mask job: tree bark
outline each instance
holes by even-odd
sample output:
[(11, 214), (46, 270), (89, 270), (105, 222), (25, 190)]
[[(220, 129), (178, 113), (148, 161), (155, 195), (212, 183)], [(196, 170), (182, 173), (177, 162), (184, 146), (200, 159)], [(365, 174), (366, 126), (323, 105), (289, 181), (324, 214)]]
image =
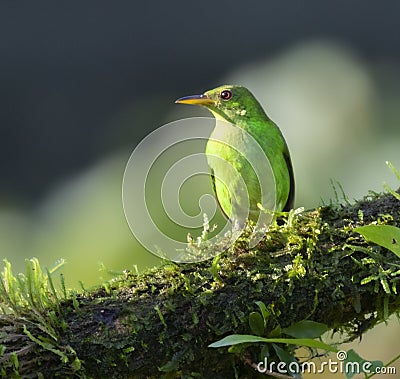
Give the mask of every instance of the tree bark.
[[(63, 299), (54, 309), (39, 311), (30, 309), (2, 315), (0, 319), (0, 343), (4, 346), (0, 363), (3, 376), (28, 378), (45, 377), (138, 378), (180, 377), (185, 378), (242, 378), (262, 377), (241, 359), (223, 348), (208, 348), (209, 344), (229, 334), (251, 334), (248, 322), (249, 313), (257, 310), (256, 300), (274, 307), (276, 319), (282, 328), (306, 318), (326, 324), (332, 331), (345, 332), (348, 339), (353, 339), (400, 309), (398, 289), (400, 259), (385, 248), (367, 243), (362, 236), (353, 231), (353, 227), (375, 223), (400, 226), (400, 202), (390, 194), (370, 196), (354, 204), (325, 206), (296, 215), (290, 221), (274, 225), (256, 248), (247, 249), (246, 233), (228, 250), (215, 259), (193, 264), (167, 264), (139, 275), (129, 273), (94, 291)], [(382, 274), (386, 278), (390, 291), (382, 285)]]

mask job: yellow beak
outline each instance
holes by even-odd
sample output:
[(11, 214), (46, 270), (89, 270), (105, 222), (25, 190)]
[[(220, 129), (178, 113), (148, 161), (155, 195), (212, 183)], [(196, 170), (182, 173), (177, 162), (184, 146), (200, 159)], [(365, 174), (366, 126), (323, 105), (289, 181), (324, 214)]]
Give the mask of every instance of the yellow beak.
[(214, 104), (214, 101), (204, 94), (200, 94), (202, 95), (193, 95), (180, 98), (175, 101), (175, 103), (190, 104), (207, 106), (208, 105)]

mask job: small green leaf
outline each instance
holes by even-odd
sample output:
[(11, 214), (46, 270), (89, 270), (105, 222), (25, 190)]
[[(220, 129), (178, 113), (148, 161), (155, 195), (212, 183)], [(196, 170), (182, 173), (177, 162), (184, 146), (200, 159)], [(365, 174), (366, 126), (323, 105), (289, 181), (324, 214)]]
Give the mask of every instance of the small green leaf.
[(400, 194), (398, 193), (390, 187), (387, 183), (383, 183), (383, 185), (384, 189), (392, 195), (397, 199), (400, 200)]
[(362, 308), (361, 303), (361, 302), (359, 294), (356, 294), (354, 297), (353, 302), (353, 306), (356, 312), (356, 313), (360, 313)]
[(381, 277), (380, 275), (380, 281), (383, 288), (386, 294), (390, 294), (391, 293), (389, 284), (388, 283), (386, 278), (382, 275)]
[(159, 371), (168, 373), (177, 370), (179, 366), (179, 361), (177, 360), (171, 360), (162, 366), (158, 368)]
[(267, 308), (265, 304), (261, 301), (256, 301), (255, 303), (259, 308), (261, 312), (262, 316), (264, 320), (264, 324), (266, 327), (269, 318), (271, 314), (269, 310)]
[(236, 344), (238, 345), (233, 345), (228, 348), (228, 352), (235, 355), (240, 355), (242, 352), (247, 346), (246, 344)]
[(261, 351), (260, 353), (261, 357), (268, 357), (270, 356), (270, 352), (269, 345), (266, 345), (266, 344), (262, 346)]
[(363, 373), (369, 374), (375, 372), (377, 367), (384, 367), (383, 363), (380, 361), (369, 361), (365, 360), (358, 355), (352, 348), (347, 353), (346, 357), (343, 362), (344, 367), (346, 371), (345, 373), (347, 379), (353, 378), (356, 374)]
[(309, 347), (322, 349), (327, 351), (338, 352), (337, 348), (317, 340), (305, 338), (296, 339), (286, 338), (265, 338), (252, 335), (240, 335), (234, 334), (226, 337), (209, 345), (209, 347), (217, 348), (222, 347), (234, 345), (244, 343), (277, 343), (290, 344), (300, 346), (305, 346)]
[(386, 320), (387, 320), (389, 316), (389, 296), (386, 295), (384, 299), (383, 308), (384, 312), (383, 316), (385, 321)]
[(366, 226), (362, 226), (354, 229), (354, 230), (362, 235), (367, 240), (384, 247), (391, 251), (400, 258), (400, 228), (395, 227), (390, 225), (370, 225)]
[(10, 360), (15, 370), (18, 371), (19, 367), (19, 363), (17, 354), (14, 352), (12, 352), (10, 356)]
[(377, 279), (377, 277), (375, 276), (371, 276), (367, 277), (361, 280), (360, 284), (363, 285), (370, 283), (372, 281)]
[(252, 343), (265, 342), (265, 338), (252, 335), (237, 335), (233, 334), (235, 335), (230, 335), (224, 338), (209, 345), (209, 347), (219, 348), (220, 347), (235, 345), (243, 343)]
[[(400, 194), (391, 188), (387, 183), (383, 183), (383, 185), (384, 189), (394, 196), (396, 198), (399, 200), (400, 200)], [(391, 162), (387, 161), (385, 162), (392, 171), (394, 173), (398, 180), (400, 180), (400, 172), (395, 168)]]
[(282, 331), (280, 325), (278, 324), (268, 335), (269, 338), (276, 338), (281, 337), (282, 333)]
[(394, 166), (390, 161), (386, 161), (386, 163), (388, 166), (392, 171), (394, 173), (398, 180), (400, 180), (400, 173)]
[(221, 255), (220, 257), (219, 253), (213, 260), (211, 268), (211, 270), (210, 270), (213, 277), (214, 281), (218, 281), (219, 277), (219, 273), (220, 265), (219, 263)]
[(328, 330), (328, 326), (324, 324), (309, 320), (303, 320), (293, 324), (286, 328), (282, 329), (283, 333), (291, 336), (297, 338), (311, 338), (311, 339), (319, 337), (323, 334)]
[(277, 344), (272, 344), (273, 347), (277, 355), (281, 362), (284, 362), (288, 373), (295, 378), (301, 378), (301, 373), (292, 369), (293, 370), (289, 369), (293, 367), (298, 367), (298, 365), (291, 365), (292, 362), (299, 363), (296, 359), (292, 354), (276, 345)]
[(249, 325), (251, 330), (255, 335), (262, 336), (266, 333), (265, 332), (264, 320), (260, 313), (256, 312), (251, 312), (249, 316)]

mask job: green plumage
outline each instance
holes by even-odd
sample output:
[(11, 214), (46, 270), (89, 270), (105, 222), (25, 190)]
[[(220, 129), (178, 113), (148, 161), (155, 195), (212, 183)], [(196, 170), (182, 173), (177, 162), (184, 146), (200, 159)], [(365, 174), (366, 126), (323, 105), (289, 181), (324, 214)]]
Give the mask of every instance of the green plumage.
[[(216, 126), (206, 146), (206, 152), (211, 171), (214, 190), (221, 208), (228, 217), (232, 218), (232, 212), (239, 213), (239, 219), (244, 212), (250, 211), (248, 217), (257, 222), (260, 212), (257, 203), (261, 203), (265, 207), (279, 211), (288, 211), (293, 207), (294, 193), (294, 182), (293, 171), (289, 152), (283, 136), (279, 128), (266, 114), (256, 99), (249, 90), (240, 86), (226, 85), (206, 92), (202, 95), (190, 96), (179, 99), (178, 103), (196, 104), (205, 106), (213, 113), (217, 120)], [(226, 123), (217, 121), (222, 120), (241, 128), (244, 132), (227, 127)], [(248, 203), (244, 195), (243, 182), (247, 187)], [(265, 165), (265, 159), (260, 154), (267, 156), (271, 168)], [(260, 183), (256, 171), (265, 182)], [(228, 162), (234, 170), (229, 169)], [(264, 187), (267, 182), (269, 189)]]

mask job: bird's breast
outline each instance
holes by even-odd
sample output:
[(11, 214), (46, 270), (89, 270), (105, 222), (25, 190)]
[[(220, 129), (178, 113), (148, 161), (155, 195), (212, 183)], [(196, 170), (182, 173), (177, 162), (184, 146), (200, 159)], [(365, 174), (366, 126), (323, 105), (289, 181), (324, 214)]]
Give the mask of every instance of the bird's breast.
[(257, 204), (260, 203), (267, 209), (275, 209), (275, 184), (273, 172), (267, 156), (265, 152), (252, 136), (242, 129), (232, 126), (228, 126), (224, 124), (216, 126), (207, 144), (206, 151), (208, 163), (213, 171), (214, 177), (214, 188), (221, 207), (230, 218), (234, 208), (239, 215), (250, 214), (250, 218), (255, 218), (251, 215), (260, 213)]

